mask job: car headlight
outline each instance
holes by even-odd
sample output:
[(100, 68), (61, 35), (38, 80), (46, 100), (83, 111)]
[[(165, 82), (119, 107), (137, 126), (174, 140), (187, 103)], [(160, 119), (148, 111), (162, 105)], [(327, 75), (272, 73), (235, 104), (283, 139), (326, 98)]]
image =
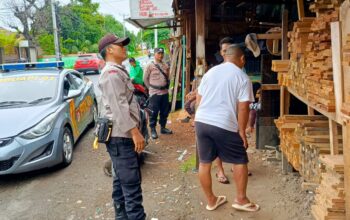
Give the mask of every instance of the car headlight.
[(21, 134), (20, 137), (26, 139), (32, 139), (40, 137), (48, 133), (52, 130), (57, 114), (56, 112), (49, 115), (40, 122), (37, 125)]

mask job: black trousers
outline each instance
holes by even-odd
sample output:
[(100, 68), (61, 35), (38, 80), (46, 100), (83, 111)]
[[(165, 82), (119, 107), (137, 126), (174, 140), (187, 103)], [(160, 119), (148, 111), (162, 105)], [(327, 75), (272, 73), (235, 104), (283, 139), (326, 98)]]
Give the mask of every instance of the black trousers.
[(113, 164), (113, 168), (115, 172), (115, 176), (113, 178), (113, 188), (112, 197), (115, 204), (125, 205), (125, 209), (127, 214), (128, 220), (144, 220), (146, 217), (142, 203), (143, 201), (141, 185), (141, 179), (140, 164), (138, 158), (138, 154), (134, 150), (134, 144), (131, 138), (127, 138), (111, 137), (110, 141), (107, 144), (107, 150), (111, 158)]
[(167, 120), (169, 113), (169, 94), (166, 94), (162, 95), (152, 95), (149, 100), (149, 106), (150, 108), (153, 112), (150, 117), (150, 121), (149, 126), (152, 128), (156, 127), (157, 123), (158, 116), (159, 114), (159, 125), (160, 123), (161, 127), (165, 127), (167, 122)]

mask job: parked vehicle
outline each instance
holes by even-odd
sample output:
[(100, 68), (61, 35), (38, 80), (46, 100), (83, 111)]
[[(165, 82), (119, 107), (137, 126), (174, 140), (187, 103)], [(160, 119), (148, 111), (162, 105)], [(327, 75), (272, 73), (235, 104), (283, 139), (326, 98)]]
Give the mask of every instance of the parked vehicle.
[(36, 63), (8, 64), (0, 65), (0, 87), (0, 175), (19, 173), (36, 170), (60, 164), (67, 166), (73, 161), (73, 150), (74, 144), (88, 127), (93, 125), (97, 118), (97, 103), (92, 82), (80, 73), (74, 70), (63, 69), (63, 62), (49, 62), (47, 63)]
[(100, 55), (101, 54), (81, 54), (83, 55), (79, 55), (74, 65), (74, 69), (84, 74), (93, 73), (99, 74), (102, 72), (101, 71), (105, 65), (105, 61), (103, 59)]

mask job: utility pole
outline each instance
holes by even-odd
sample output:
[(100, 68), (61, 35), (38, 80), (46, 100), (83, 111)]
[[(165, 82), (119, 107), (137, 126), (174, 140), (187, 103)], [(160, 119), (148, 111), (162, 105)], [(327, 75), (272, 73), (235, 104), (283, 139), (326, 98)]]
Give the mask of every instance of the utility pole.
[(155, 43), (154, 41), (155, 48), (158, 48), (158, 32), (157, 25), (155, 25), (154, 33), (154, 37)]
[(61, 59), (60, 49), (59, 44), (58, 31), (56, 17), (56, 13), (55, 6), (56, 8), (55, 1), (56, 0), (51, 0), (52, 19), (53, 21), (53, 31), (54, 37), (55, 51), (56, 61), (60, 61)]

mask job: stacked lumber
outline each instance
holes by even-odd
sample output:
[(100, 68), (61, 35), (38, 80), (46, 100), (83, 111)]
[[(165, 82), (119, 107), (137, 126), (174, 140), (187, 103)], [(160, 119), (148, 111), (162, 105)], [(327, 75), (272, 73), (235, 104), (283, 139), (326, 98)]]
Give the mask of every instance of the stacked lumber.
[(308, 37), (311, 32), (311, 25), (315, 18), (311, 18), (304, 17), (302, 20), (295, 22), (293, 26), (293, 30), (290, 32), (288, 32), (289, 42), (288, 46), (288, 50), (290, 53), (290, 68), (288, 74), (289, 80), (293, 83), (289, 86), (300, 96), (306, 97), (306, 91), (305, 82), (307, 73), (305, 69), (307, 64), (306, 62), (306, 58), (305, 54), (309, 41)]
[[(344, 74), (344, 102), (341, 111), (346, 115), (350, 116), (350, 87), (349, 78), (348, 74)], [(344, 44), (342, 48), (343, 54), (342, 64), (343, 66), (344, 72), (350, 71), (350, 35), (349, 33), (346, 37), (345, 42), (345, 46)]]
[(333, 69), (331, 47), (331, 36), (330, 23), (339, 20), (339, 9), (340, 1), (322, 0), (324, 1), (318, 1), (311, 5), (310, 9), (318, 14), (318, 17), (312, 22), (311, 29), (312, 32), (309, 35), (309, 42), (307, 46), (306, 55), (307, 68), (306, 86), (307, 98), (310, 102), (324, 110), (331, 112), (335, 112), (335, 101), (333, 77)]
[(290, 39), (289, 45), (290, 59), (290, 69), (288, 73), (292, 84), (290, 87), (292, 89), (299, 95), (306, 98), (312, 104), (326, 111), (331, 112), (335, 112), (335, 101), (333, 77), (333, 72), (331, 46), (331, 36), (330, 23), (339, 20), (339, 7), (342, 1), (343, 0), (316, 0), (310, 7), (311, 11), (316, 12), (316, 18), (306, 18), (294, 23), (293, 29), (288, 35)]
[(286, 157), (289, 163), (293, 166), (295, 170), (300, 171), (300, 155), (302, 144), (300, 137), (300, 129), (305, 126), (308, 127), (313, 126), (313, 124), (318, 124), (314, 126), (319, 126), (320, 123), (323, 126), (327, 126), (328, 122), (327, 118), (323, 116), (316, 116), (294, 115), (285, 115), (274, 121), (279, 131), (280, 135), (280, 148)]
[(272, 66), (271, 70), (278, 73), (278, 84), (281, 86), (289, 86), (291, 83), (288, 73), (289, 69), (289, 60), (272, 60)]
[(312, 206), (312, 214), (316, 220), (345, 220), (345, 202), (344, 179), (344, 164), (343, 155), (324, 155), (319, 158), (324, 167), (324, 171), (323, 171), (320, 184), (316, 191), (315, 201), (315, 205)]
[[(297, 128), (295, 133), (297, 137), (301, 142), (300, 153), (300, 167), (299, 172), (306, 182), (310, 183), (319, 184), (321, 179), (321, 164), (319, 159), (320, 155), (325, 155), (330, 154), (330, 139), (329, 124), (326, 120), (318, 123), (305, 123), (301, 125)], [(341, 145), (342, 141), (342, 136), (340, 135), (336, 138), (338, 138), (338, 144)], [(339, 127), (338, 133), (341, 134), (341, 128)]]

